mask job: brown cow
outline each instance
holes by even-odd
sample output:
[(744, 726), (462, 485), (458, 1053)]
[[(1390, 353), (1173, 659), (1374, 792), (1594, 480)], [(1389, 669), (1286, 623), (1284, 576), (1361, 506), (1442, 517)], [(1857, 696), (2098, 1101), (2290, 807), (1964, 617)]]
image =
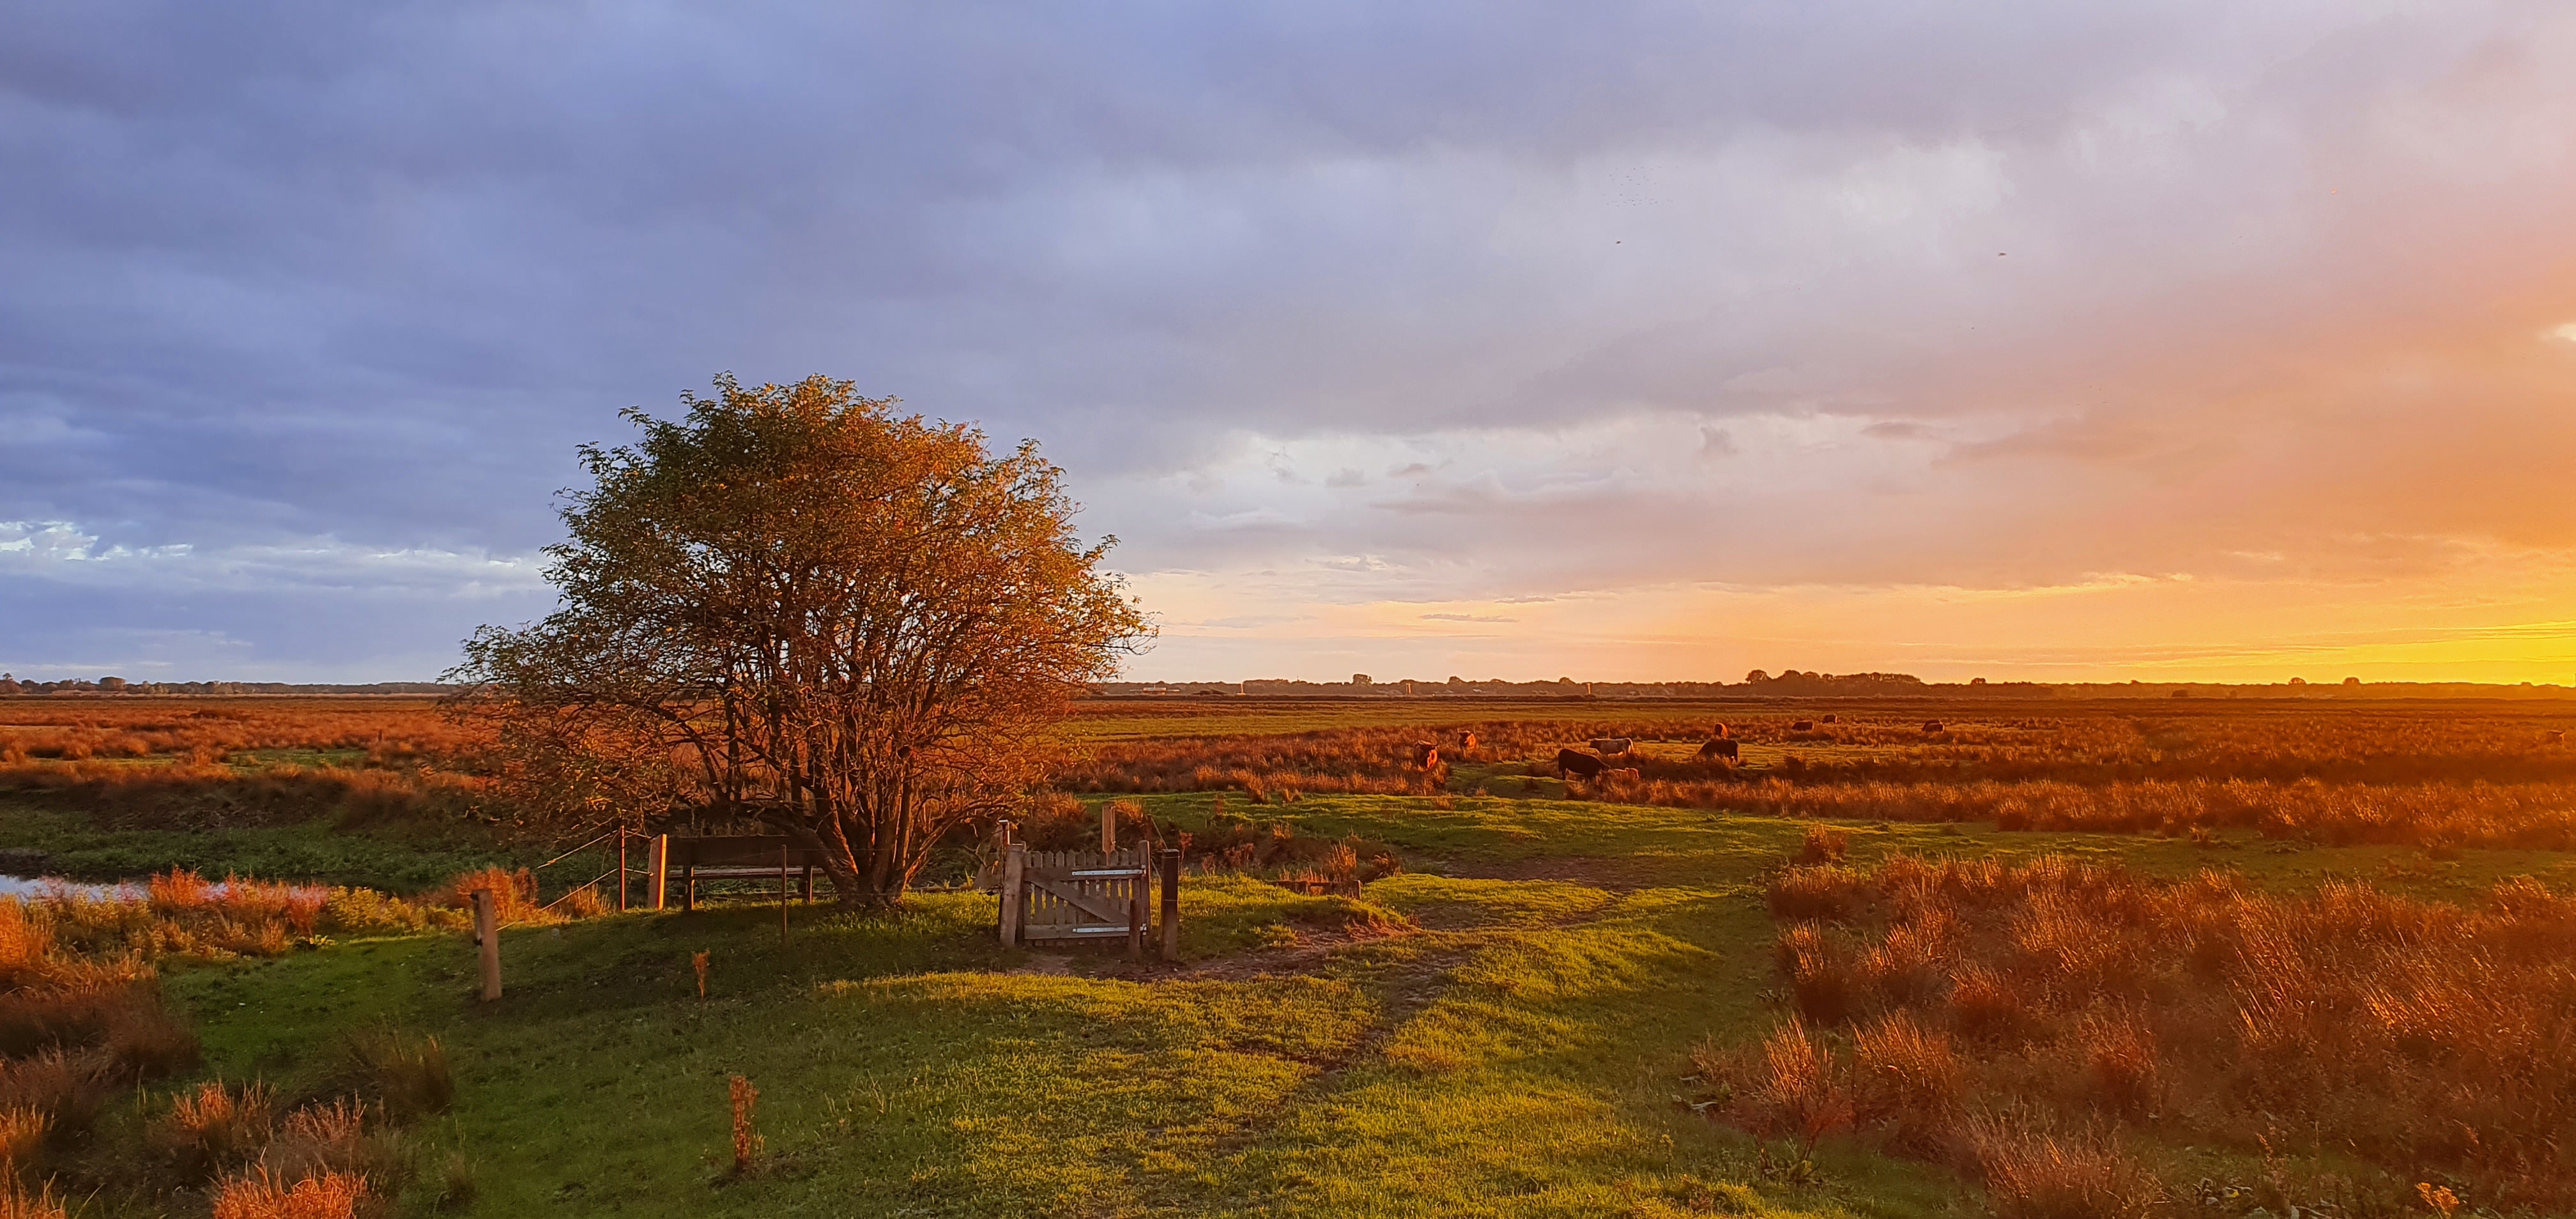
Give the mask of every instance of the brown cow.
[(1462, 730), (1458, 736), (1457, 747), (1462, 750), (1471, 750), (1477, 747), (1478, 740), (1475, 732)]
[(1427, 771), (1436, 766), (1439, 760), (1438, 750), (1434, 742), (1422, 741), (1412, 745), (1412, 764), (1417, 769)]
[(2547, 733), (2544, 739), (2549, 742), (2554, 743), (2562, 741), (2565, 735), (2564, 730), (2554, 730)]
[(1804, 719), (1791, 722), (1790, 730), (1794, 732), (1808, 732), (1813, 730), (1814, 726), (1813, 721)]
[(1838, 723), (1838, 715), (1832, 714), (1827, 714), (1820, 717), (1820, 722), (1826, 724), (1834, 724)]
[(1929, 720), (1924, 722), (1921, 730), (1926, 734), (1937, 734), (1946, 731), (1943, 722), (1938, 720)]
[(1606, 768), (1605, 763), (1598, 757), (1568, 748), (1561, 748), (1554, 760), (1562, 778), (1597, 778)]
[(1731, 739), (1712, 739), (1704, 744), (1699, 750), (1697, 755), (1701, 760), (1724, 759), (1731, 762), (1739, 758), (1739, 743)]

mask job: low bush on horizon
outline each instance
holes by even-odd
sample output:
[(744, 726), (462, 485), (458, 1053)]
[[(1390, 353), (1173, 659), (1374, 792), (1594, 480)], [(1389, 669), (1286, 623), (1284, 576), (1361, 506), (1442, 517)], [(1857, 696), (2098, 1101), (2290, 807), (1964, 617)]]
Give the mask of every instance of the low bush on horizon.
[(2265, 1164), (2239, 1194), (2279, 1215), (2293, 1205), (2322, 1214), (2412, 1214), (2415, 1182), (2437, 1183), (2497, 1212), (2564, 1213), (2576, 1200), (2576, 1173), (2558, 1147), (2576, 1099), (2576, 901), (2524, 877), (2495, 886), (2474, 908), (2414, 901), (2337, 881), (2308, 896), (2268, 896), (2216, 871), (2178, 882), (2050, 855), (2025, 863), (1893, 857), (1871, 870), (1822, 861), (1783, 867), (1767, 891), (1782, 928), (1775, 953), (1787, 1018), (1757, 1047), (1704, 1046), (1698, 1061), (1732, 1121), (1766, 1136), (1813, 1141), (1835, 1131), (1861, 1132), (1900, 1153), (1952, 1163), (1982, 1180), (2002, 1216), (2138, 1215), (2189, 1190), (2148, 1170), (2186, 1145), (2222, 1147)]

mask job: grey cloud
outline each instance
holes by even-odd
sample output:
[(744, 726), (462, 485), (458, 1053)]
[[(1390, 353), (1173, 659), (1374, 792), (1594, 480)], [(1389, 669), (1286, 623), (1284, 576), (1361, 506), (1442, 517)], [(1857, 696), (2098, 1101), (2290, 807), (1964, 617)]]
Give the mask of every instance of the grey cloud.
[[(2190, 2), (2102, 7), (2020, 3), (1957, 11), (1887, 4), (963, 7), (19, 4), (0, 47), (0, 521), (58, 521), (128, 552), (191, 548), (158, 570), (232, 608), (133, 590), (109, 639), (78, 633), (109, 586), (56, 569), (0, 565), (0, 636), (31, 661), (191, 647), (246, 676), (300, 664), (357, 677), (415, 677), (484, 611), (445, 591), (363, 633), (309, 627), (391, 590), (467, 588), (466, 575), (395, 572), (365, 556), (398, 552), (523, 560), (548, 539), (575, 442), (623, 439), (619, 407), (661, 407), (724, 368), (756, 381), (826, 370), (934, 413), (1044, 440), (1136, 565), (1207, 570), (1362, 553), (1384, 561), (1348, 594), (1548, 593), (1646, 578), (1875, 579), (1930, 572), (2009, 582), (2293, 546), (2355, 523), (2382, 537), (2408, 521), (2544, 545), (2576, 534), (2553, 473), (2575, 449), (2547, 371), (2389, 358), (2377, 383), (2334, 382), (2316, 369), (2507, 309), (2524, 336), (2576, 319), (2545, 277), (2575, 203), (2569, 18), (2537, 1), (2366, 14), (2333, 5)], [(1567, 455), (1563, 477), (1479, 480), (1430, 460), (1319, 455), (1326, 493), (1365, 467), (1415, 484), (1398, 497), (1188, 511), (1091, 489), (1196, 470), (1244, 435), (1405, 437), (1565, 427), (1661, 412), (1706, 419), (1739, 453), (1707, 472), (1761, 478), (1749, 418), (1871, 418), (1875, 439), (1957, 442), (1948, 471), (1875, 464), (1802, 491), (1627, 479), (1614, 456)], [(2402, 467), (2475, 478), (2453, 498), (2366, 490)], [(2173, 523), (2110, 554), (2099, 526), (2144, 504)], [(2424, 445), (2385, 438), (2446, 394), (2468, 405)], [(1263, 494), (1307, 494), (1284, 465)], [(2127, 468), (2138, 487), (2063, 469)]]

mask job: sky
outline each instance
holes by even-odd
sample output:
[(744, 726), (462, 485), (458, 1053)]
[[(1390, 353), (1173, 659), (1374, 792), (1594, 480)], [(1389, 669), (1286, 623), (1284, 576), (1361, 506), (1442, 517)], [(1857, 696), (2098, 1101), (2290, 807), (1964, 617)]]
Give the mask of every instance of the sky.
[(1749, 668), (1912, 672), (1934, 680), (2576, 680), (2576, 8), (2560, 0), (1918, 4), (1869, 2), (1078, 5), (238, 4), (0, 1), (0, 667), (23, 677), (356, 681), (434, 678), (477, 624), (529, 621), (552, 605), (542, 566), (577, 444), (627, 439), (626, 407), (665, 413), (724, 370), (754, 384), (825, 373), (1051, 455), (1160, 633), (1133, 678), (1739, 680)]

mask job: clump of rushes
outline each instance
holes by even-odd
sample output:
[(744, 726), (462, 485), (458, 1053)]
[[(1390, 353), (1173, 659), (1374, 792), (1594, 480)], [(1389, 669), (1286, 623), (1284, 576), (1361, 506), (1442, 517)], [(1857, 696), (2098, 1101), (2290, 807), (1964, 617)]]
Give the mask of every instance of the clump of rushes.
[(369, 1196), (368, 1183), (363, 1177), (335, 1172), (299, 1179), (283, 1179), (262, 1165), (247, 1173), (224, 1180), (213, 1199), (212, 1219), (353, 1219)]
[(693, 953), (691, 962), (696, 976), (697, 996), (703, 1002), (708, 996), (708, 978), (710, 963), (710, 954), (706, 950)]

